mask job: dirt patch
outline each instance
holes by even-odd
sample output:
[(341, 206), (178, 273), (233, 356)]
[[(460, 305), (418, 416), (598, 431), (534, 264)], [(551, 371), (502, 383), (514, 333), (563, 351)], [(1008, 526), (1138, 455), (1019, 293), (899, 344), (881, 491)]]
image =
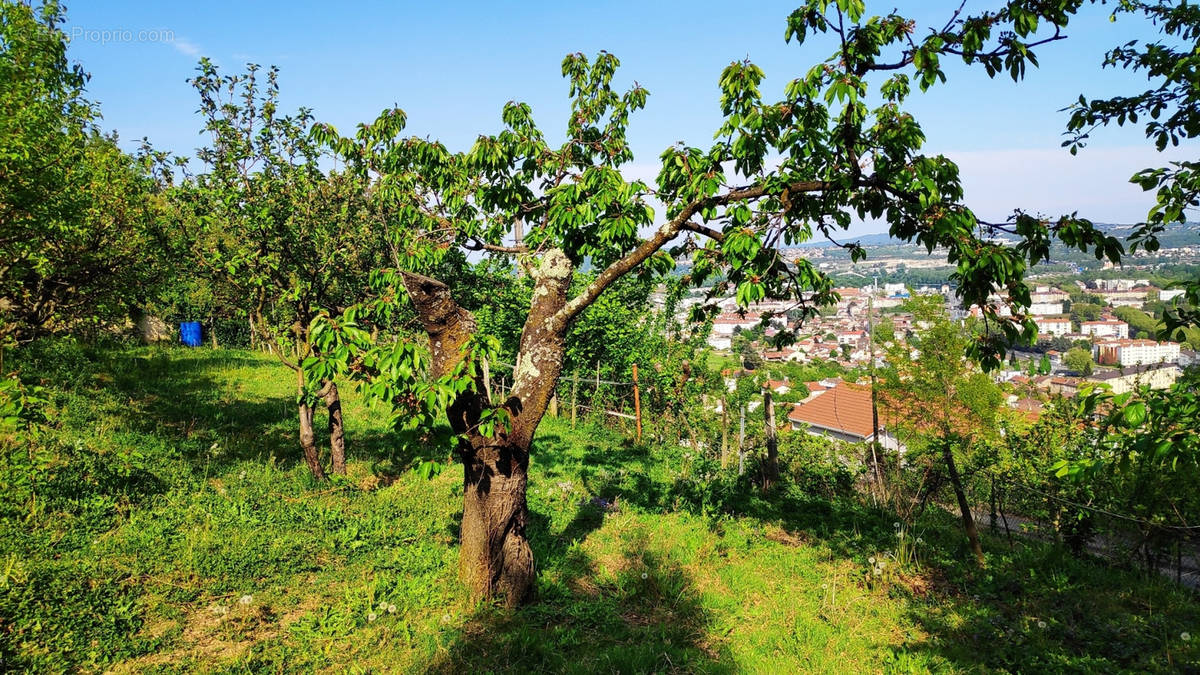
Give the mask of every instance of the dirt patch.
[(764, 537), (771, 541), (793, 547), (807, 545), (811, 540), (810, 536), (806, 533), (802, 531), (793, 533), (777, 526), (773, 526), (766, 529), (764, 533)]

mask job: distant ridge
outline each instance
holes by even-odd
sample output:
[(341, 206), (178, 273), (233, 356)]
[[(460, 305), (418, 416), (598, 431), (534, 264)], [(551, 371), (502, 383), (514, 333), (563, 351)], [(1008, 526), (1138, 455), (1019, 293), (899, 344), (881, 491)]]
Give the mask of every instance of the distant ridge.
[[(889, 246), (912, 245), (911, 243), (893, 237), (886, 233), (881, 232), (857, 236), (845, 236), (838, 239), (843, 243), (857, 243), (867, 246)], [(1096, 222), (1096, 226), (1106, 233), (1124, 238), (1139, 224), (1133, 223), (1104, 223)], [(1168, 226), (1162, 236), (1174, 235), (1194, 231), (1200, 231), (1200, 222), (1188, 222), (1181, 225), (1177, 224)], [(822, 240), (793, 245), (787, 248), (828, 248), (836, 245), (826, 240)], [(998, 233), (997, 238), (1015, 241), (1017, 237), (1003, 233)]]

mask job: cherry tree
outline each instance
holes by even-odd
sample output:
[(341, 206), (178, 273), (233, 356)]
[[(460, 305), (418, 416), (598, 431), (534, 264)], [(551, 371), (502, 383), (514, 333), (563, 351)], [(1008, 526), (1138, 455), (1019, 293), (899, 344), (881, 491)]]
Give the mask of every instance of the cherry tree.
[[(382, 223), (392, 264), (372, 274), (377, 297), (340, 315), (320, 317), (309, 331), (321, 354), (306, 363), (318, 380), (342, 374), (358, 377), (365, 391), (391, 404), (397, 427), (432, 428), (445, 416), (465, 471), (460, 568), (464, 580), (479, 597), (502, 596), (512, 606), (528, 598), (536, 572), (527, 532), (526, 490), (532, 442), (562, 368), (570, 323), (625, 275), (670, 271), (679, 257), (691, 256), (690, 282), (700, 285), (715, 277), (708, 298), (733, 294), (744, 309), (765, 298), (789, 298), (802, 318), (836, 297), (832, 282), (806, 259), (786, 260), (784, 248), (821, 236), (839, 243), (858, 261), (866, 255), (857, 243), (837, 241), (855, 218), (884, 220), (892, 236), (944, 251), (956, 268), (952, 279), (963, 302), (982, 306), (987, 328), (967, 349), (987, 366), (999, 363), (1007, 343), (1034, 335), (1023, 277), (1030, 265), (1047, 258), (1051, 239), (1117, 259), (1122, 246), (1086, 221), (1069, 215), (1052, 221), (1019, 212), (1004, 223), (983, 223), (965, 206), (957, 167), (944, 156), (922, 154), (924, 132), (905, 107), (914, 83), (922, 90), (945, 81), (940, 59), (953, 58), (1019, 79), (1038, 45), (1057, 40), (1079, 2), (1014, 0), (976, 16), (954, 11), (944, 25), (925, 30), (901, 15), (866, 16), (862, 0), (810, 0), (788, 17), (785, 38), (801, 43), (822, 32), (835, 38), (835, 53), (786, 85), (779, 100), (766, 99), (760, 87), (765, 73), (750, 61), (732, 62), (719, 76), (722, 123), (707, 147), (678, 144), (664, 150), (655, 183), (626, 179), (620, 168), (634, 159), (626, 134), (632, 115), (646, 104), (648, 91), (636, 84), (622, 91), (613, 84), (619, 61), (610, 53), (567, 55), (561, 66), (572, 99), (564, 143), (552, 145), (535, 123), (529, 105), (512, 101), (502, 109), (503, 131), (479, 137), (469, 152), (452, 152), (437, 141), (403, 136), (406, 116), (396, 108), (345, 137), (329, 126), (317, 126), (315, 136), (342, 157), (370, 196), (371, 220)], [(456, 299), (455, 278), (439, 278), (435, 271), (453, 251), (509, 258), (534, 280), (534, 290), (523, 328), (511, 392), (493, 401), (483, 383), (494, 338), (480, 333), (475, 318)], [(391, 337), (370, 327), (402, 310), (414, 312), (424, 335)], [(1020, 235), (1020, 244), (1008, 247), (988, 240), (998, 229)], [(987, 299), (1000, 289), (1014, 311), (1005, 317)], [(598, 271), (583, 278), (584, 263)], [(697, 314), (716, 312), (709, 302)]]

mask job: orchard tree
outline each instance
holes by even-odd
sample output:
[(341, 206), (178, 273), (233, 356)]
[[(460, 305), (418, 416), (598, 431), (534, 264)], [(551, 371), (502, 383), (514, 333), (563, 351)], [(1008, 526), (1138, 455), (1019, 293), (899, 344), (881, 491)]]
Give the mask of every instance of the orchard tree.
[[(318, 357), (308, 327), (320, 315), (339, 314), (364, 297), (370, 271), (382, 263), (382, 240), (363, 205), (365, 198), (353, 176), (321, 169), (322, 149), (311, 137), (312, 115), (306, 108), (287, 116), (278, 111), (277, 69), (269, 69), (263, 83), (257, 66), (250, 65), (244, 74), (225, 76), (205, 58), (191, 82), (200, 96), (200, 111), (211, 144), (197, 151), (201, 172), (191, 175), (187, 161), (161, 165), (181, 254), (225, 296), (242, 298), (252, 331), (286, 366), (296, 372), (299, 437), (304, 459), (316, 479), (326, 478), (313, 427), (314, 409), (322, 401), (328, 409), (331, 464), (333, 473), (345, 473), (344, 425), (339, 391), (332, 374), (317, 367), (302, 369), (304, 362)], [(176, 172), (184, 175), (178, 185), (173, 184)]]
[(156, 234), (150, 180), (140, 164), (117, 147), (115, 138), (103, 135), (97, 127), (99, 109), (83, 97), (88, 75), (66, 57), (67, 38), (59, 27), (64, 18), (58, 3), (46, 2), (37, 10), (25, 3), (0, 2), (0, 291), (0, 344), (11, 339), (22, 343), (43, 334), (81, 328), (129, 317), (130, 310), (147, 300), (159, 240)]
[(925, 328), (915, 333), (906, 344), (888, 348), (879, 395), (881, 407), (889, 410), (910, 451), (926, 451), (939, 458), (953, 489), (970, 547), (979, 564), (985, 564), (982, 548), (960, 468), (960, 459), (968, 459), (972, 451), (997, 439), (999, 430), (996, 411), (1002, 407), (1003, 400), (998, 388), (965, 354), (972, 338), (972, 326), (952, 321), (947, 317), (941, 296), (916, 296), (905, 306)]
[[(789, 16), (784, 37), (802, 44), (820, 32), (835, 38), (835, 53), (786, 85), (779, 100), (766, 99), (760, 87), (765, 73), (750, 61), (732, 62), (719, 77), (721, 122), (711, 146), (674, 145), (664, 151), (655, 183), (625, 179), (620, 168), (634, 158), (626, 135), (631, 115), (645, 105), (648, 92), (638, 84), (620, 92), (613, 84), (619, 60), (609, 53), (568, 55), (562, 65), (572, 103), (563, 144), (550, 144), (525, 103), (510, 102), (502, 109), (503, 131), (480, 137), (468, 152), (452, 152), (438, 142), (403, 136), (404, 114), (392, 109), (347, 137), (325, 125), (316, 134), (343, 158), (366, 187), (373, 219), (386, 224), (392, 266), (373, 275), (378, 297), (335, 319), (317, 321), (310, 331), (323, 341), (320, 369), (363, 377), (364, 389), (393, 404), (397, 424), (420, 427), (446, 415), (464, 468), (461, 573), (479, 596), (502, 595), (511, 606), (528, 598), (535, 574), (525, 497), (532, 439), (561, 373), (571, 324), (625, 275), (670, 271), (676, 256), (691, 255), (693, 284), (718, 276), (708, 298), (732, 293), (744, 309), (765, 298), (789, 298), (803, 318), (835, 298), (832, 281), (806, 260), (786, 261), (782, 248), (817, 237), (835, 239), (856, 217), (884, 219), (892, 236), (947, 252), (958, 294), (965, 303), (984, 307), (985, 329), (962, 347), (987, 365), (997, 365), (1007, 342), (1034, 334), (1023, 277), (1030, 264), (1047, 259), (1052, 238), (1118, 260), (1122, 246), (1086, 221), (1067, 216), (1052, 222), (1020, 213), (1005, 223), (982, 223), (963, 203), (958, 168), (946, 157), (921, 153), (925, 134), (905, 106), (914, 82), (922, 91), (945, 80), (940, 59), (955, 58), (1020, 80), (1036, 46), (1058, 39), (1078, 1), (1014, 0), (977, 16), (953, 12), (945, 24), (928, 30), (897, 14), (867, 17), (861, 0), (810, 0)], [(513, 386), (507, 396), (493, 402), (482, 385), (482, 364), (496, 343), (459, 300), (465, 291), (433, 271), (450, 252), (465, 250), (506, 258), (528, 274), (534, 286), (519, 344)], [(369, 339), (368, 324), (403, 307), (416, 312), (428, 344), (402, 335)], [(997, 287), (1006, 292), (1014, 313), (1007, 318), (987, 301)], [(1021, 243), (1010, 247), (987, 240), (998, 229), (1019, 234)], [(572, 282), (585, 262), (600, 271), (575, 291)], [(856, 261), (866, 254), (857, 243), (842, 243)], [(710, 302), (696, 310), (697, 319), (718, 311)]]

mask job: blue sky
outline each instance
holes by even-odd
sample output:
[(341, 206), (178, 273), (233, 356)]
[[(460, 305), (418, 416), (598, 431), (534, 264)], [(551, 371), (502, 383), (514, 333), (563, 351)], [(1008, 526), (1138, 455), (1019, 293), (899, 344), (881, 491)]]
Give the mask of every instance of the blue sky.
[[(200, 141), (196, 96), (186, 82), (202, 54), (229, 71), (250, 62), (280, 66), (284, 107), (309, 106), (319, 118), (346, 130), (396, 103), (408, 113), (410, 133), (442, 139), (453, 149), (467, 149), (477, 134), (497, 131), (501, 106), (510, 99), (529, 102), (542, 128), (555, 135), (563, 128), (569, 103), (559, 68), (564, 53), (609, 50), (623, 61), (617, 79), (627, 85), (636, 80), (652, 92), (646, 109), (635, 117), (629, 134), (638, 157), (629, 172), (651, 177), (658, 154), (676, 140), (705, 147), (719, 124), (717, 77), (729, 61), (749, 58), (766, 70), (765, 93), (771, 98), (833, 49), (826, 41), (799, 46), (783, 43), (784, 19), (797, 3), (770, 1), (740, 4), (709, 2), (408, 2), (179, 2), (115, 0), (106, 2), (68, 2), (67, 35), (74, 35), (69, 54), (92, 74), (88, 95), (101, 103), (106, 128), (117, 130), (129, 146), (145, 135), (158, 147), (189, 155)], [(1074, 158), (1059, 147), (1067, 115), (1058, 111), (1084, 92), (1091, 97), (1129, 91), (1145, 83), (1129, 73), (1098, 68), (1105, 49), (1146, 34), (1144, 27), (1127, 20), (1111, 24), (1104, 7), (1088, 7), (1064, 40), (1040, 48), (1041, 65), (1018, 86), (1006, 77), (989, 80), (981, 70), (948, 67), (949, 84), (912, 98), (909, 107), (928, 134), (927, 151), (951, 155), (962, 167), (968, 203), (984, 218), (1001, 219), (1016, 206), (1052, 214), (1075, 210), (1101, 221), (1128, 222), (1142, 219), (1152, 200), (1126, 181), (1137, 168), (1163, 163), (1138, 131), (1114, 129), (1099, 132), (1089, 147)], [(884, 13), (896, 6), (924, 26), (942, 22), (955, 5), (945, 0), (868, 2), (868, 12)], [(867, 222), (856, 226), (854, 234), (882, 229)], [(126, 31), (124, 38), (102, 40), (105, 31)], [(997, 4), (968, 0), (968, 11)], [(1185, 157), (1184, 149), (1175, 149), (1166, 159)]]

